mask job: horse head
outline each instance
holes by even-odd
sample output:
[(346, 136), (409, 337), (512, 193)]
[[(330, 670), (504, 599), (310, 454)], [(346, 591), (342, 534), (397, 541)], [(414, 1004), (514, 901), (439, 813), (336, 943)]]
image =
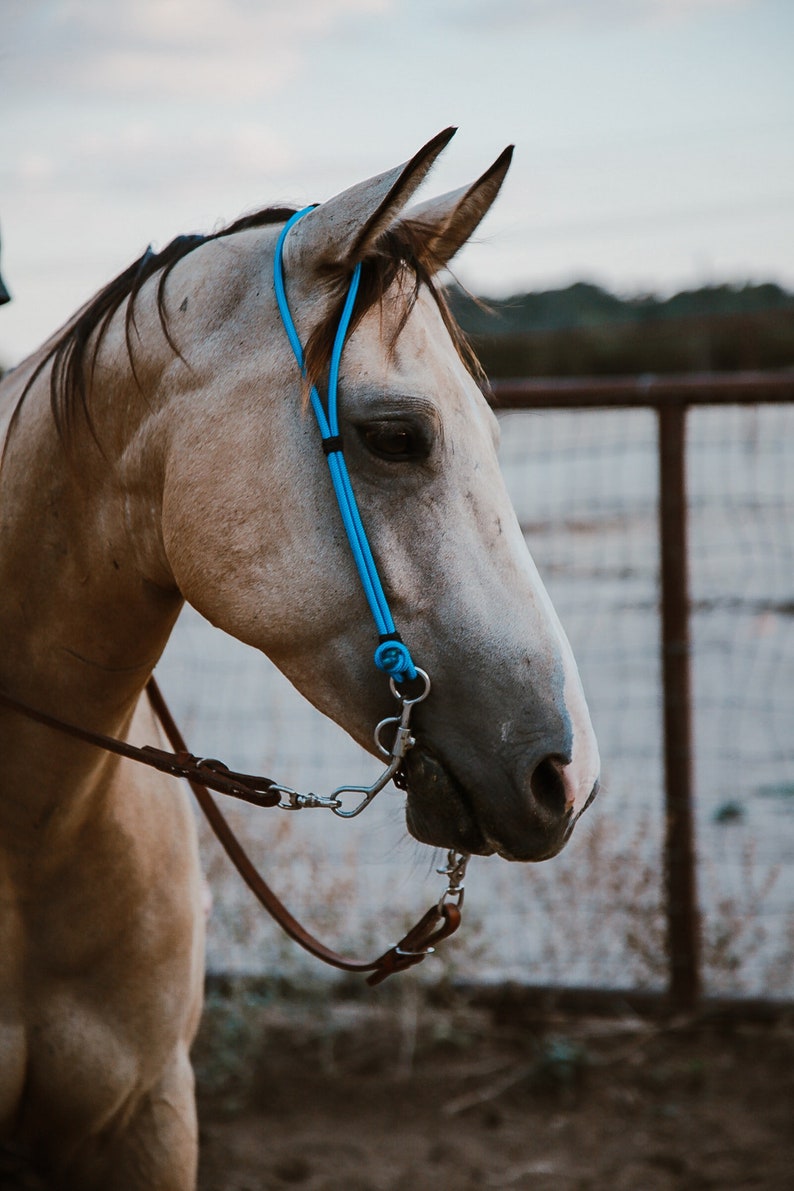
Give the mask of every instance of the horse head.
[(374, 724), (394, 711), (387, 680), (373, 665), (373, 627), (344, 535), (317, 429), (307, 407), (307, 383), (326, 384), (329, 346), (353, 267), (361, 263), (361, 285), (339, 375), (340, 428), (345, 458), (386, 594), (403, 638), (433, 685), (412, 723), (417, 742), (404, 762), (408, 828), (416, 838), (429, 844), (520, 860), (541, 860), (558, 852), (598, 786), (598, 750), (571, 649), (528, 551), (497, 463), (498, 427), (474, 360), (452, 322), (436, 277), (474, 231), (496, 197), (510, 162), (508, 150), (472, 185), (412, 208), (407, 203), (452, 133), (448, 130), (405, 164), (362, 183), (313, 209), (292, 228), (284, 245), (285, 289), (305, 353), (306, 380), (297, 367), (278, 314), (271, 279), (277, 227), (253, 227), (205, 245), (176, 264), (165, 290), (170, 330), (181, 351), (158, 378), (169, 397), (163, 428), (162, 546), (169, 571), (182, 594), (209, 619), (269, 655), (305, 696), (372, 752)]

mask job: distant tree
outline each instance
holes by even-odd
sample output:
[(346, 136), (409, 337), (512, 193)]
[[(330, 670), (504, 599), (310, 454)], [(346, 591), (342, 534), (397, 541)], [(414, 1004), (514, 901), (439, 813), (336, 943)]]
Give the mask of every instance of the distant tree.
[(457, 287), (448, 291), (452, 308), (491, 376), (588, 375), (784, 367), (794, 365), (794, 295), (775, 284), (709, 286), (663, 299), (650, 295), (622, 299), (591, 283), (579, 282), (566, 288), (485, 301), (471, 297)]

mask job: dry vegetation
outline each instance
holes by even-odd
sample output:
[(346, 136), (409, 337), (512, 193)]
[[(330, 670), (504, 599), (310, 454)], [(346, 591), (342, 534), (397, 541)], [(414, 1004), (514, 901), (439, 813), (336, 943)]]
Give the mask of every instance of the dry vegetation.
[(650, 1191), (752, 1188), (775, 1191), (789, 1189), (794, 1147), (790, 1126), (794, 1099), (794, 1034), (790, 1020), (763, 1025), (644, 1021), (624, 1016), (600, 1020), (523, 1012), (517, 1002), (487, 1011), (460, 1000), (432, 1007), (409, 979), (379, 1002), (283, 999), (214, 989), (196, 1052), (202, 1124), (201, 1191), (264, 1191), (298, 1185), (309, 1191), (449, 1191), (470, 1188), (515, 1188), (536, 1191)]

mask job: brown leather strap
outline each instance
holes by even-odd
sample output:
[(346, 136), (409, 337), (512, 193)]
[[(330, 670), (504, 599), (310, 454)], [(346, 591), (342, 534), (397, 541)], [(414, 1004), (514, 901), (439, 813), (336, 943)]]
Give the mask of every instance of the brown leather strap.
[[(291, 914), (256, 869), (209, 792), (199, 780), (187, 778), (192, 790), (214, 833), (242, 878), (263, 906), (288, 936), (310, 953), (330, 966), (353, 972), (372, 972), (366, 983), (376, 985), (391, 975), (415, 965), (432, 952), (434, 944), (454, 933), (460, 924), (461, 915), (458, 907), (450, 904), (432, 907), (397, 944), (373, 961), (359, 960), (346, 957), (329, 948), (308, 932)], [(153, 677), (147, 685), (147, 694), (173, 748), (186, 753), (186, 745), (157, 684)]]
[(280, 800), (280, 794), (272, 788), (277, 784), (270, 778), (233, 772), (219, 760), (195, 757), (183, 746), (174, 754), (148, 745), (140, 747), (107, 735), (82, 728), (41, 711), (0, 691), (0, 704), (38, 723), (110, 752), (144, 764), (173, 776), (184, 778), (190, 782), (197, 781), (214, 790), (252, 803), (258, 806), (276, 806)]
[(373, 985), (422, 961), (438, 942), (454, 933), (460, 925), (461, 915), (459, 905), (444, 903), (431, 907), (397, 944), (372, 962), (348, 958), (325, 946), (297, 922), (256, 869), (211, 795), (209, 789), (264, 807), (279, 805), (280, 795), (273, 780), (265, 777), (235, 773), (218, 760), (198, 758), (189, 752), (154, 678), (150, 678), (146, 689), (150, 703), (175, 753), (150, 746), (138, 747), (109, 736), (78, 727), (0, 692), (0, 705), (43, 725), (110, 752), (187, 780), (214, 833), (242, 878), (263, 906), (290, 938), (317, 958), (334, 967), (351, 972), (370, 972), (367, 982)]

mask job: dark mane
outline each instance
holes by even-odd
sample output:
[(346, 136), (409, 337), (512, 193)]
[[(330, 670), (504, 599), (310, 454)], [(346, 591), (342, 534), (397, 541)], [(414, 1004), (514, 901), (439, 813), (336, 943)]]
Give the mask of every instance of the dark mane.
[[(219, 238), (252, 228), (283, 222), (294, 213), (294, 209), (273, 207), (243, 217), (215, 233), (178, 236), (157, 254), (150, 248), (137, 260), (99, 291), (49, 349), (37, 366), (25, 387), (22, 400), (51, 359), (50, 393), (52, 411), (59, 434), (67, 442), (72, 438), (79, 409), (93, 432), (88, 402), (89, 381), (105, 334), (112, 319), (126, 300), (125, 331), (128, 354), (136, 381), (132, 337), (136, 297), (146, 281), (159, 272), (156, 300), (159, 318), (168, 343), (178, 355), (180, 351), (170, 335), (164, 297), (167, 279), (175, 265), (198, 247)], [(96, 332), (96, 338), (89, 357), (89, 342)]]
[[(50, 396), (53, 415), (59, 435), (67, 444), (73, 437), (79, 412), (93, 433), (89, 404), (90, 381), (101, 345), (113, 317), (125, 302), (125, 338), (132, 371), (137, 384), (132, 334), (135, 323), (135, 301), (146, 281), (159, 273), (156, 295), (157, 311), (165, 337), (176, 355), (181, 354), (170, 332), (164, 292), (169, 275), (177, 263), (203, 244), (246, 230), (285, 222), (294, 212), (293, 208), (271, 207), (243, 217), (212, 234), (179, 235), (158, 253), (150, 249), (96, 294), (41, 359), (22, 393), (22, 400), (51, 360)], [(442, 289), (435, 283), (433, 266), (422, 254), (419, 230), (402, 223), (382, 236), (377, 253), (363, 261), (361, 281), (351, 326), (351, 332), (369, 309), (381, 302), (387, 290), (398, 277), (404, 283), (405, 307), (390, 347), (402, 331), (423, 284), (431, 292), (458, 354), (471, 374), (481, 383), (485, 382), (481, 367), (451, 312)], [(335, 332), (346, 295), (347, 277), (329, 277), (329, 283), (336, 296), (328, 315), (313, 333), (305, 348), (307, 382), (318, 383), (329, 363)]]

